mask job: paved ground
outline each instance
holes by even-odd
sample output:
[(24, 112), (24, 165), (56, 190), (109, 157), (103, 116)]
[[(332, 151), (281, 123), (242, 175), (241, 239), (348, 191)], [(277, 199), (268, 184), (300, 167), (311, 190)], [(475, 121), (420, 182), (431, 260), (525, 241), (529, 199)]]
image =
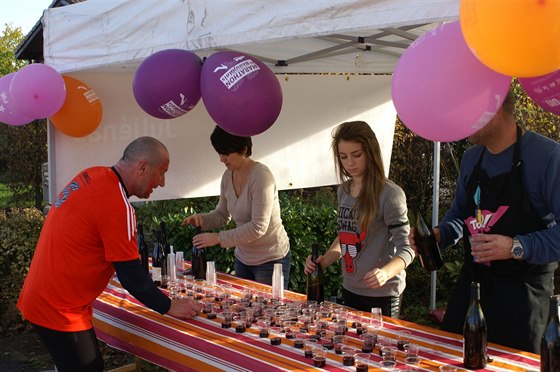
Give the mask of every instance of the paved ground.
[[(13, 372), (37, 372), (54, 371), (54, 365), (47, 350), (34, 332), (31, 331), (20, 335), (0, 338), (0, 371)], [(104, 361), (105, 370), (109, 370), (125, 366), (134, 363), (134, 355), (114, 349), (100, 342), (100, 348)], [(142, 360), (141, 365), (141, 370), (147, 372), (162, 372), (167, 370)]]
[(2, 338), (0, 340), (0, 371), (21, 372), (33, 372), (54, 370), (53, 364), (47, 351), (34, 332), (30, 332), (25, 334)]

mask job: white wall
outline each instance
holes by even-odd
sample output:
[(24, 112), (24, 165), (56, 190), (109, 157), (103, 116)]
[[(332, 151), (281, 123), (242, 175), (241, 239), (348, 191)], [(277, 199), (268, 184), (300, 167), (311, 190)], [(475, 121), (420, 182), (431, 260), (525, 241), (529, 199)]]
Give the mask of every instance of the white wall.
[[(170, 169), (166, 176), (166, 187), (156, 189), (150, 200), (198, 197), (218, 194), (220, 178), (225, 168), (210, 144), (209, 137), (214, 125), (201, 100), (193, 110), (182, 117), (170, 120), (157, 119), (148, 115), (137, 105), (132, 93), (133, 73), (121, 72), (90, 72), (72, 73), (76, 78), (90, 85), (99, 96), (103, 106), (103, 120), (98, 129), (90, 135), (82, 138), (69, 137), (50, 127), (49, 142), (50, 201), (54, 200), (57, 194), (75, 174), (84, 168), (94, 165), (113, 165), (121, 156), (125, 146), (136, 137), (147, 135), (156, 137), (168, 147), (171, 157)], [(332, 129), (338, 124), (350, 120), (363, 120), (369, 123), (377, 134), (383, 153), (386, 172), (389, 168), (396, 113), (390, 97), (391, 76), (360, 75), (347, 77), (340, 75), (277, 75), (283, 90), (284, 101), (281, 113), (277, 121), (269, 130), (253, 138), (253, 159), (265, 163), (274, 173), (279, 189), (290, 189), (328, 185), (337, 183), (330, 146)]]

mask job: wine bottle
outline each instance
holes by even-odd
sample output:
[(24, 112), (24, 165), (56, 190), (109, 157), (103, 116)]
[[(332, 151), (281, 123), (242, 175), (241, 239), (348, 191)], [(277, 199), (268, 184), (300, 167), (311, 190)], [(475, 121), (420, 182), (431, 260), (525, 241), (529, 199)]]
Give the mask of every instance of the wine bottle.
[(540, 350), (541, 358), (541, 372), (553, 372), (560, 371), (560, 325), (558, 307), (560, 304), (560, 298), (557, 296), (551, 296), (550, 302), (548, 322), (541, 340), (541, 346)]
[(463, 329), (464, 343), (464, 366), (468, 369), (480, 369), (485, 368), (487, 361), (487, 329), (486, 322), (480, 304), (480, 286), (478, 282), (471, 282), (471, 296), (470, 303), (465, 320)]
[(321, 265), (316, 263), (318, 256), (318, 244), (313, 242), (312, 249), (311, 260), (316, 264), (315, 268), (312, 272), (307, 275), (307, 301), (315, 301), (319, 303), (324, 301), (324, 286), (325, 280), (323, 271)]
[(137, 229), (137, 242), (140, 258), (140, 259), (142, 266), (147, 274), (149, 273), (149, 256), (148, 247), (145, 240), (143, 232), (143, 226), (142, 224), (138, 224)]
[(170, 252), (170, 245), (168, 241), (166, 229), (166, 225), (164, 221), (160, 221), (160, 228), (162, 243), (164, 246), (165, 250), (165, 254), (168, 255)]
[[(199, 249), (193, 244), (192, 248), (191, 261), (191, 268), (192, 274), (195, 279), (206, 279), (206, 256), (205, 249)], [(195, 231), (195, 235), (201, 234), (201, 228), (197, 226)]]
[(160, 221), (160, 234), (161, 243), (163, 254), (163, 259), (161, 269), (162, 275), (162, 279), (161, 288), (167, 288), (169, 279), (169, 273), (168, 266), (169, 268), (168, 261), (168, 256), (170, 252), (170, 246), (167, 238), (166, 225), (164, 221)]
[(421, 265), (425, 270), (429, 272), (437, 270), (441, 268), (443, 263), (438, 245), (430, 225), (427, 222), (422, 214), (418, 210), (414, 213), (416, 214), (414, 230), (414, 239), (417, 247)]
[(163, 286), (162, 277), (166, 271), (167, 263), (166, 264), (165, 249), (163, 243), (162, 245), (161, 231), (158, 231), (157, 234), (155, 245), (152, 256), (152, 279), (157, 286)]

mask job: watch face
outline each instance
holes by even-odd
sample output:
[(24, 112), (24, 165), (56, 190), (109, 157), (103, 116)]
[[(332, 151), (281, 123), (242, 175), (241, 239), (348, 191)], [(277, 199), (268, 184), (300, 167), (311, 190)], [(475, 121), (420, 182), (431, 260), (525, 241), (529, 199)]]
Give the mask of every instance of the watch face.
[(517, 245), (513, 247), (512, 252), (512, 256), (515, 258), (521, 258), (523, 254), (523, 248), (520, 246)]

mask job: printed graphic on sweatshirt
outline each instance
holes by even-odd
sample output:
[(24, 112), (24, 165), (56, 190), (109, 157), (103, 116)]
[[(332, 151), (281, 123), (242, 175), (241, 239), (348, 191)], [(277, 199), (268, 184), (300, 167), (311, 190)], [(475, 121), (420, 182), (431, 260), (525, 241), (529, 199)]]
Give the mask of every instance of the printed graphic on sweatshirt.
[(345, 263), (344, 270), (349, 274), (354, 274), (355, 270), (355, 260), (361, 251), (363, 246), (365, 246), (365, 242), (366, 232), (362, 232), (361, 234), (346, 232), (339, 232), (339, 239), (341, 247), (342, 257)]
[(352, 275), (356, 272), (355, 261), (365, 244), (365, 240), (367, 232), (358, 233), (357, 212), (355, 209), (343, 205), (339, 207), (338, 215), (339, 231), (339, 240), (341, 247), (342, 258), (344, 261), (344, 266), (343, 270), (348, 274)]

